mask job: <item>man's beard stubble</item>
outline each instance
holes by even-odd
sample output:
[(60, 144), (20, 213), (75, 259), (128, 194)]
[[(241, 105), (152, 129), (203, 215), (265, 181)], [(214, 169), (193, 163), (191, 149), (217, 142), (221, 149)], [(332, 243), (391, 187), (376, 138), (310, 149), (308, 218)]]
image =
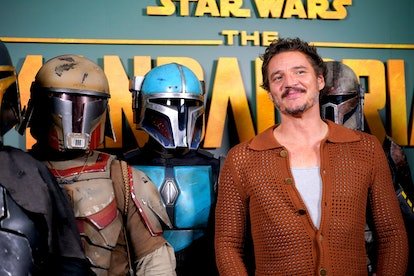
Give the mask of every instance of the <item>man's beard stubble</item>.
[[(312, 103), (306, 102), (302, 105), (298, 107), (291, 108), (287, 107), (283, 110), (280, 108), (280, 104), (275, 100), (274, 102), (276, 107), (281, 113), (295, 117), (300, 118), (304, 112), (314, 106), (315, 102), (315, 101), (310, 102)], [(294, 88), (290, 87), (292, 88), (287, 88), (282, 95), (282, 99), (288, 96), (288, 95), (291, 90), (295, 90), (300, 92), (301, 93), (306, 93), (306, 90), (299, 88)]]
[(304, 112), (310, 108), (307, 103), (306, 103), (302, 105), (302, 106), (290, 109), (291, 108), (286, 108), (284, 112), (286, 113), (284, 114), (290, 115), (294, 117), (301, 117)]

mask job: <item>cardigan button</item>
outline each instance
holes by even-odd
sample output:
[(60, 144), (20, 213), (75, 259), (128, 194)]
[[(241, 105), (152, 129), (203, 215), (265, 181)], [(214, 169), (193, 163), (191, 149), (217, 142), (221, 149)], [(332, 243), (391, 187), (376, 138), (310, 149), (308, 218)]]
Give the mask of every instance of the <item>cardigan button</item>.
[(286, 182), (284, 183), (290, 185), (293, 184), (293, 179), (291, 178), (285, 178), (284, 182)]
[(302, 209), (299, 209), (298, 212), (299, 215), (305, 215), (306, 214), (306, 210)]
[(279, 154), (281, 157), (285, 158), (289, 155), (288, 154), (287, 150), (281, 150)]
[(327, 275), (327, 273), (326, 269), (322, 268), (321, 268), (319, 272), (319, 275), (323, 276)]

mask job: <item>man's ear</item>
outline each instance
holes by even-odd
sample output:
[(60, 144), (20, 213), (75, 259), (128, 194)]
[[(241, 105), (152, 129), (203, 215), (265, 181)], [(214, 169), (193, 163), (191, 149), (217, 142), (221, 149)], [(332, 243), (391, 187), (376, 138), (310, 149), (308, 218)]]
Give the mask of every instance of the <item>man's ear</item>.
[(273, 98), (271, 93), (269, 92), (267, 92), (268, 97), (271, 102), (273, 102)]
[(325, 81), (323, 76), (321, 75), (319, 75), (318, 78), (318, 85), (319, 91), (323, 89), (325, 86)]

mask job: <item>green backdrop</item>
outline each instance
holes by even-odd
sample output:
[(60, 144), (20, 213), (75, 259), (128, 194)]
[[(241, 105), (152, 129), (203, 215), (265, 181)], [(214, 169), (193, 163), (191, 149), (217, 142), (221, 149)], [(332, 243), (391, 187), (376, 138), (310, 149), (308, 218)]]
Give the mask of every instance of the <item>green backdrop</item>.
[[(33, 1), (23, 0), (3, 1), (0, 11), (0, 38), (5, 41), (18, 72), (27, 55), (42, 55), (45, 60), (61, 54), (70, 53), (83, 55), (102, 65), (103, 55), (115, 55), (120, 57), (128, 74), (132, 74), (134, 56), (151, 56), (153, 59), (160, 56), (183, 56), (193, 58), (199, 62), (203, 68), (207, 91), (207, 102), (211, 99), (212, 76), (216, 70), (217, 60), (221, 57), (236, 57), (239, 63), (251, 110), (254, 117), (255, 101), (253, 90), (252, 63), (264, 50), (263, 46), (249, 43), (245, 46), (240, 45), (239, 36), (235, 40), (234, 45), (227, 45), (226, 38), (222, 34), (222, 30), (233, 30), (244, 31), (249, 34), (256, 32), (276, 32), (283, 37), (299, 37), (308, 41), (317, 43), (328, 42), (328, 46), (317, 48), (323, 57), (337, 60), (346, 59), (377, 59), (385, 62), (389, 59), (403, 59), (405, 64), (407, 112), (410, 122), (413, 98), (414, 60), (414, 2), (410, 0), (391, 1), (379, 0), (347, 1), (353, 3), (346, 7), (347, 15), (344, 20), (330, 20), (299, 18), (260, 18), (255, 3), (262, 1), (233, 1), (241, 5), (241, 9), (250, 10), (250, 17), (244, 18), (235, 16), (223, 17), (211, 15), (194, 16), (200, 2), (194, 1), (124, 0), (120, 1), (98, 0), (81, 1), (45, 0)], [(38, 38), (87, 39), (108, 39), (110, 43), (98, 44), (49, 42), (39, 43)], [(146, 10), (147, 6), (158, 6), (162, 3), (168, 3), (176, 8), (175, 13), (168, 16), (148, 16)], [(389, 47), (333, 47), (334, 43), (362, 43), (366, 45), (390, 44), (395, 45), (409, 45), (404, 49), (396, 49)], [(24, 141), (12, 130), (6, 137), (6, 143), (24, 148)], [(227, 139), (219, 149), (208, 149), (224, 155), (232, 143)], [(414, 150), (408, 146), (404, 148), (410, 163), (414, 169)], [(224, 8), (219, 5), (231, 1), (205, 1), (213, 9), (215, 2), (220, 13)], [(122, 40), (143, 41), (162, 41), (153, 45), (146, 43), (123, 44)], [(189, 16), (180, 16), (186, 5), (189, 2)], [(216, 45), (196, 45), (196, 41), (212, 42)], [(27, 42), (17, 41), (13, 43), (14, 38), (27, 39)], [(386, 126), (385, 110), (380, 110)], [(302, 0), (303, 7), (307, 8), (307, 0)], [(332, 6), (335, 1), (328, 1)], [(178, 45), (173, 41), (181, 41)], [(288, 2), (274, 0), (280, 3)]]

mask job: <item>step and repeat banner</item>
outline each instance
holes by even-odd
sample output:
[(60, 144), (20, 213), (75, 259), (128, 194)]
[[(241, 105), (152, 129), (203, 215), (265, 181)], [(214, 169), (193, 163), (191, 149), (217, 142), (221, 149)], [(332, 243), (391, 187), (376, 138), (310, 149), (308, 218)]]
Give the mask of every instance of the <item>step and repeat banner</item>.
[[(181, 63), (191, 68), (206, 85), (206, 131), (202, 148), (224, 156), (230, 147), (239, 142), (247, 140), (278, 121), (277, 114), (265, 91), (260, 86), (262, 80), (260, 56), (270, 42), (281, 37), (297, 37), (312, 43), (326, 60), (340, 60), (355, 70), (366, 93), (364, 110), (367, 130), (382, 140), (387, 134), (405, 148), (409, 162), (414, 164), (414, 133), (412, 103), (414, 71), (414, 3), (410, 0), (400, 0), (398, 4), (384, 0), (219, 0), (124, 0), (120, 1), (100, 0), (53, 0), (33, 1), (16, 0), (4, 2), (0, 10), (0, 39), (6, 43), (18, 72), (22, 106), (27, 105), (31, 84), (38, 70), (46, 60), (62, 54), (75, 54), (82, 55), (94, 61), (104, 68), (109, 81), (111, 95), (110, 106), (117, 142), (107, 139), (104, 147), (123, 150), (127, 139), (134, 139), (138, 145), (144, 145), (147, 137), (140, 131), (135, 129), (132, 118), (131, 97), (128, 80), (134, 76), (142, 76), (154, 66), (171, 62)], [(30, 148), (34, 141), (28, 131), (23, 138), (12, 131), (6, 137), (6, 143), (26, 149)]]

